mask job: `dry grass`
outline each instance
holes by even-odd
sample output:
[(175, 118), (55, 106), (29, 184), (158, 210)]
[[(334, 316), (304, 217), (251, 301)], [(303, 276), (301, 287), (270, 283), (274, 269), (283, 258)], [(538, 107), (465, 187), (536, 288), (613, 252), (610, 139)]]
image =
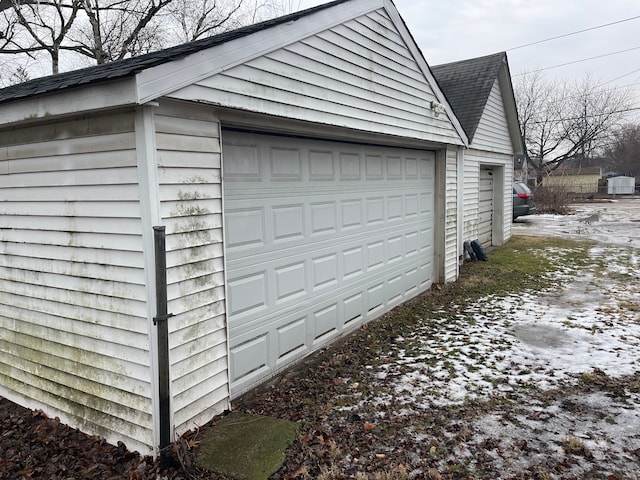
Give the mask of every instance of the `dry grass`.
[(563, 185), (545, 187), (539, 186), (534, 188), (534, 196), (537, 212), (538, 213), (547, 213), (564, 215), (570, 213), (570, 204), (573, 198), (574, 194), (570, 192), (568, 187)]
[(577, 455), (582, 455), (586, 456), (591, 455), (583, 440), (574, 436), (568, 436), (563, 444), (567, 452)]

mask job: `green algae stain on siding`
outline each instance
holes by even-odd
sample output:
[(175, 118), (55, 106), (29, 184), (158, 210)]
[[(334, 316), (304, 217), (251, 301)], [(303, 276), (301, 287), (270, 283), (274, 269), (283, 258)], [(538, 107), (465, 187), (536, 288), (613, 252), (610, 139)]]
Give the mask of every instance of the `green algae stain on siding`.
[[(186, 297), (198, 291), (219, 286), (219, 282), (214, 279), (216, 271), (211, 261), (213, 254), (212, 246), (218, 242), (211, 233), (218, 228), (210, 223), (213, 213), (205, 203), (212, 198), (204, 193), (203, 189), (207, 187), (206, 180), (199, 176), (194, 176), (184, 181), (185, 188), (179, 189), (176, 207), (172, 210), (171, 215), (176, 221), (173, 233), (176, 247), (180, 252), (180, 259), (184, 277), (180, 285), (180, 294)], [(186, 188), (189, 184), (193, 188)]]
[[(3, 354), (0, 358), (0, 375), (3, 386), (15, 392), (45, 404), (56, 414), (72, 418), (74, 427), (109, 439), (116, 432), (143, 443), (150, 444), (150, 432), (152, 427), (151, 412), (150, 387), (149, 383), (133, 380), (120, 360), (52, 341), (34, 337), (15, 331), (10, 341), (0, 341), (0, 346)], [(5, 361), (4, 356), (10, 356), (11, 362)]]

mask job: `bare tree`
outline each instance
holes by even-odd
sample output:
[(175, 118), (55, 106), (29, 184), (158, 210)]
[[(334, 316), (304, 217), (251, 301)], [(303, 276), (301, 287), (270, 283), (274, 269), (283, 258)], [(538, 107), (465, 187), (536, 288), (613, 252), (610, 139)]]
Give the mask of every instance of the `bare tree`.
[(146, 53), (162, 48), (164, 43), (164, 36), (160, 25), (159, 18), (174, 0), (82, 0), (83, 10), (86, 16), (86, 21), (79, 22), (69, 37), (77, 52), (90, 58), (98, 64), (104, 63)]
[(640, 177), (640, 125), (636, 124), (630, 124), (624, 126), (615, 132), (613, 141), (606, 151), (606, 156), (611, 162), (612, 168), (616, 170), (618, 173), (631, 175), (636, 177)]
[(61, 54), (69, 61), (100, 64), (146, 53), (180, 43), (201, 38), (284, 13), (283, 0), (0, 0), (0, 69), (5, 69), (9, 58), (14, 62), (26, 62), (28, 58), (41, 59), (43, 54), (49, 55), (52, 74), (60, 72)]
[(604, 151), (605, 146), (610, 142), (613, 133), (623, 120), (630, 105), (629, 92), (598, 84), (588, 74), (582, 81), (571, 83), (567, 81), (548, 81), (538, 72), (516, 77), (515, 87), (521, 127), (530, 163), (540, 174), (555, 170), (568, 160), (579, 162)]
[(24, 54), (32, 56), (40, 52), (45, 52), (50, 56), (52, 73), (59, 73), (60, 52), (65, 48), (64, 42), (69, 31), (73, 25), (81, 6), (77, 0), (50, 0), (39, 2), (23, 2), (19, 0), (9, 0), (13, 8), (3, 10), (3, 28), (0, 37), (3, 41), (0, 45), (0, 53), (9, 54)]
[(177, 38), (186, 42), (195, 40), (218, 32), (225, 27), (228, 29), (232, 29), (238, 26), (239, 19), (234, 19), (234, 15), (242, 8), (242, 0), (229, 1), (221, 8), (216, 0), (175, 0), (168, 10), (175, 20), (178, 27), (176, 34)]
[(167, 23), (173, 27), (173, 34), (177, 42), (186, 42), (194, 40), (255, 23), (284, 14), (287, 11), (281, 0), (174, 0), (168, 9), (171, 20)]

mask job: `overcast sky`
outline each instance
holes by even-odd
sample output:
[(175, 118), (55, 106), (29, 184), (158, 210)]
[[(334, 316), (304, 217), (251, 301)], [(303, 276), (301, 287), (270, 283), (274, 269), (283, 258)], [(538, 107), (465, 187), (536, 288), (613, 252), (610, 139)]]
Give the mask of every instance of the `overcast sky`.
[[(526, 71), (544, 68), (602, 55), (606, 57), (545, 70), (546, 76), (582, 79), (588, 72), (599, 82), (619, 86), (631, 85), (636, 99), (634, 107), (640, 107), (640, 18), (523, 48), (514, 47), (634, 17), (640, 16), (640, 0), (399, 0), (393, 0), (430, 66), (507, 50), (512, 77)], [(293, 0), (292, 5), (301, 9), (326, 3), (326, 0)], [(636, 49), (613, 55), (608, 54), (632, 48)]]

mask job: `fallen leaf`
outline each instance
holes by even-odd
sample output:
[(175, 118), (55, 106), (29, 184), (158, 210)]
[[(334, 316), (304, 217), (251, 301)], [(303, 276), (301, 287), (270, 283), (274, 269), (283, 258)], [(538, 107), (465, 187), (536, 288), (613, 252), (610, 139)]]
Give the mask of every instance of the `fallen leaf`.
[(367, 422), (365, 422), (363, 426), (363, 429), (366, 431), (370, 431), (374, 429), (375, 428), (375, 424)]
[(428, 473), (428, 478), (432, 480), (442, 480), (442, 477), (437, 470), (433, 469), (430, 469)]

